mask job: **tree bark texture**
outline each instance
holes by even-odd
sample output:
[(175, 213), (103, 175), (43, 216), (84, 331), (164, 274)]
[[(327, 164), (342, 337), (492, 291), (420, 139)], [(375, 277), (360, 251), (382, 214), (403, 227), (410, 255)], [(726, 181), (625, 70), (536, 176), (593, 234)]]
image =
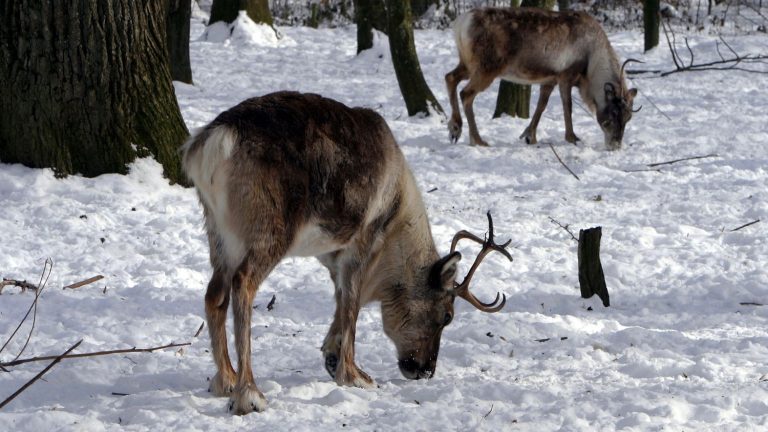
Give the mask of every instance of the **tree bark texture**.
[(219, 21), (230, 23), (234, 22), (238, 15), (239, 11), (245, 10), (253, 22), (266, 24), (272, 26), (273, 24), (273, 18), (270, 10), (268, 0), (214, 0), (211, 7), (209, 25)]
[(643, 3), (644, 33), (644, 51), (648, 51), (658, 45), (659, 41), (660, 7), (660, 0), (644, 0)]
[(166, 33), (170, 67), (172, 79), (175, 81), (180, 81), (189, 84), (193, 84), (191, 69), (189, 52), (190, 32), (191, 6), (190, 0), (168, 0), (168, 15), (166, 23)]
[(392, 60), (400, 89), (404, 99), (409, 116), (413, 116), (418, 114), (429, 115), (429, 107), (439, 113), (443, 113), (443, 109), (429, 88), (422, 73), (416, 51), (412, 23), (410, 0), (387, 0), (388, 33)]
[(165, 39), (167, 6), (166, 1), (105, 0), (101, 1), (75, 0), (40, 1), (16, 0), (2, 3), (0, 14), (0, 103), (0, 160), (7, 163), (20, 163), (32, 167), (51, 167), (58, 177), (76, 173), (91, 177), (106, 173), (127, 173), (129, 163), (136, 158), (152, 154), (163, 165), (166, 176), (173, 182), (183, 182), (178, 149), (188, 135), (172, 87)]
[(610, 304), (609, 296), (600, 259), (601, 226), (584, 230), (580, 230), (578, 242), (578, 270), (580, 289), (582, 298), (589, 298), (596, 294), (601, 299), (604, 306), (608, 307)]
[[(503, 113), (513, 117), (526, 118), (530, 118), (530, 109), (531, 85), (523, 85), (510, 82), (504, 80), (500, 80), (499, 89), (495, 108), (493, 118), (499, 118)], [(554, 6), (556, 0), (522, 0), (521, 7), (539, 7), (551, 10)]]

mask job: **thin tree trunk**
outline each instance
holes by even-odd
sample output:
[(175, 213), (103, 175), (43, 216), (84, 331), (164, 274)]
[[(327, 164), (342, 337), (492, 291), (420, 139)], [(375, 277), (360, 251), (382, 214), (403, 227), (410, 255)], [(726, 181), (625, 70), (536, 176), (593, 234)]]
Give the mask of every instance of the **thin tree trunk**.
[(190, 0), (168, 0), (169, 8), (166, 29), (167, 43), (172, 80), (179, 81), (192, 85), (192, 77), (189, 53), (191, 2)]
[(153, 155), (163, 165), (166, 176), (173, 182), (184, 182), (177, 149), (188, 136), (172, 87), (165, 39), (167, 8), (166, 1), (140, 2), (129, 0), (68, 0), (46, 1), (16, 0), (2, 3), (0, 14), (0, 73), (3, 83), (0, 87), (0, 160), (6, 163), (20, 163), (32, 167), (51, 167), (58, 177), (76, 173), (93, 177), (105, 173), (127, 173), (129, 164), (137, 157)]
[(355, 12), (355, 21), (357, 29), (357, 54), (373, 47), (373, 25), (371, 20), (373, 13), (373, 0), (354, 0)]
[(230, 23), (234, 22), (241, 10), (246, 11), (248, 16), (255, 22), (273, 26), (273, 18), (269, 6), (269, 0), (214, 0), (211, 9), (209, 25), (219, 21)]
[(413, 116), (418, 114), (429, 115), (429, 108), (439, 113), (443, 113), (443, 109), (430, 90), (425, 80), (421, 70), (415, 47), (410, 4), (410, 0), (387, 0), (388, 31), (391, 55), (399, 86), (405, 102), (409, 116)]
[(659, 31), (660, 9), (660, 0), (644, 0), (643, 4), (644, 30), (644, 51), (648, 51), (657, 46), (659, 42)]

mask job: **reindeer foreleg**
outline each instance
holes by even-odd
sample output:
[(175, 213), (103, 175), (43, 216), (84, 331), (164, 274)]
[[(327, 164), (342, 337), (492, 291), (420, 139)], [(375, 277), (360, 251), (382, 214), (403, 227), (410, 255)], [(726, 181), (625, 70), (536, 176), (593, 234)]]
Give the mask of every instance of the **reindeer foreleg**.
[(540, 88), (538, 102), (533, 116), (529, 124), (519, 138), (524, 139), (527, 144), (537, 144), (536, 130), (542, 114), (546, 107), (550, 96), (554, 88), (554, 85), (541, 85)]
[(494, 77), (491, 75), (475, 74), (470, 79), (469, 83), (461, 90), (460, 94), (468, 124), (470, 137), (470, 145), (485, 146), (489, 146), (480, 136), (476, 123), (473, 108), (473, 101), (478, 94), (486, 89), (493, 81)]
[(337, 384), (365, 388), (373, 387), (375, 383), (372, 378), (358, 367), (355, 362), (355, 341), (357, 320), (362, 303), (361, 297), (363, 276), (367, 267), (371, 262), (370, 257), (366, 258), (364, 254), (351, 251), (346, 251), (338, 256), (338, 273), (334, 278), (336, 285), (336, 309), (333, 322), (324, 343), (323, 348), (326, 364), (326, 368)]

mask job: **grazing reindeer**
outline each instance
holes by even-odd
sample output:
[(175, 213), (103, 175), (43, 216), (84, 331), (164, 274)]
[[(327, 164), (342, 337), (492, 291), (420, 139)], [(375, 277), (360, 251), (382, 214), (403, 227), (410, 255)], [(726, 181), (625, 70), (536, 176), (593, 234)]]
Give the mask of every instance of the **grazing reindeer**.
[[(329, 271), (335, 286), (336, 311), (322, 348), (326, 369), (339, 385), (371, 387), (375, 382), (354, 363), (354, 347), (357, 315), (362, 306), (373, 301), (380, 301), (385, 334), (396, 344), (399, 370), (409, 379), (429, 378), (434, 374), (442, 329), (452, 321), (454, 298), (462, 297), (483, 312), (497, 312), (505, 305), (506, 297), (483, 304), (469, 290), (470, 279), (484, 255), (495, 250), (512, 259), (504, 246), (494, 243), (491, 218), (489, 237), (485, 241), (464, 231), (456, 233), (449, 256), (440, 257), (434, 244), (425, 208), (415, 181), (385, 121), (371, 109), (351, 108), (318, 95), (281, 92), (245, 101), (223, 113), (183, 145), (183, 166), (196, 188), (203, 207), (213, 272), (204, 300), (214, 359), (218, 371), (211, 381), (211, 391), (219, 396), (230, 395), (230, 408), (236, 415), (266, 409), (266, 400), (257, 387), (252, 376), (250, 339), (251, 305), (260, 284), (285, 256), (316, 256)], [(453, 251), (458, 240), (466, 238), (484, 244), (481, 252), (461, 285), (454, 281), (461, 254)], [(237, 371), (233, 370), (228, 353), (225, 323), (229, 301), (233, 308)]]
[(564, 112), (566, 141), (574, 143), (580, 139), (573, 132), (571, 116), (572, 110), (570, 87), (578, 87), (582, 98), (592, 112), (596, 112), (598, 123), (603, 130), (606, 146), (610, 149), (620, 149), (626, 123), (630, 120), (636, 89), (627, 89), (623, 71), (625, 63), (619, 68), (617, 57), (600, 25), (584, 12), (553, 12), (535, 8), (484, 8), (467, 12), (458, 17), (453, 25), (456, 43), (459, 53), (459, 65), (445, 76), (452, 112), (448, 126), (451, 140), (455, 143), (461, 135), (462, 123), (456, 92), (458, 83), (466, 78), (470, 81), (460, 92), (469, 127), (470, 144), (486, 146), (477, 129), (473, 111), (473, 102), (477, 94), (486, 89), (496, 77), (523, 84), (540, 84), (540, 95), (532, 120), (521, 136), (530, 144), (536, 143), (536, 128), (555, 84), (559, 87)]

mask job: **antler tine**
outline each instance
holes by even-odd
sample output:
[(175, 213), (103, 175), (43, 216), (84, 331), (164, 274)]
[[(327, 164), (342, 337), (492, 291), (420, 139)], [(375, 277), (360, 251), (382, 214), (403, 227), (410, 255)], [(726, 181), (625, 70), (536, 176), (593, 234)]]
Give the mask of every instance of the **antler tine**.
[(623, 63), (621, 67), (620, 75), (623, 76), (625, 67), (628, 63), (643, 63), (645, 62), (635, 59), (631, 58), (627, 58)]
[(499, 292), (493, 302), (485, 303), (477, 299), (469, 290), (469, 284), (476, 270), (485, 257), (492, 251), (499, 252), (511, 261), (513, 260), (511, 254), (506, 250), (506, 246), (510, 245), (511, 239), (500, 245), (494, 241), (493, 223), (490, 211), (487, 214), (489, 224), (489, 228), (487, 240), (482, 240), (477, 236), (466, 231), (462, 230), (455, 235), (451, 247), (451, 251), (453, 252), (458, 241), (465, 238), (472, 240), (483, 245), (481, 250), (464, 279), (461, 283), (456, 285), (457, 295), (467, 301), (481, 311), (493, 313), (502, 309), (506, 302), (506, 296), (502, 295), (501, 301), (499, 304)]

